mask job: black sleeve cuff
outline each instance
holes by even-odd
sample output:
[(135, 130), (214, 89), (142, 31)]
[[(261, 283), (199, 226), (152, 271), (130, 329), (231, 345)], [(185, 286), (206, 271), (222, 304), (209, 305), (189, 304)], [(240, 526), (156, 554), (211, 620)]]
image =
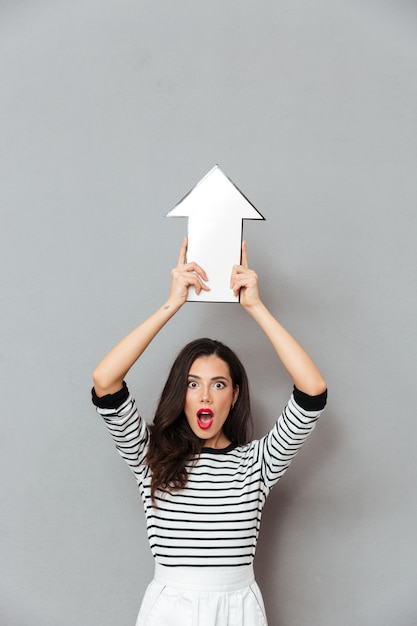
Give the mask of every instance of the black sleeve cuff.
[(95, 406), (99, 408), (108, 409), (116, 409), (126, 401), (129, 396), (129, 392), (125, 381), (123, 381), (123, 385), (122, 389), (118, 390), (117, 392), (100, 397), (96, 393), (94, 387), (92, 389), (92, 401)]
[(311, 396), (301, 391), (294, 386), (294, 390), (293, 392), (295, 400), (300, 407), (308, 411), (319, 411), (324, 409), (326, 405), (327, 399), (327, 389), (322, 393), (318, 395)]

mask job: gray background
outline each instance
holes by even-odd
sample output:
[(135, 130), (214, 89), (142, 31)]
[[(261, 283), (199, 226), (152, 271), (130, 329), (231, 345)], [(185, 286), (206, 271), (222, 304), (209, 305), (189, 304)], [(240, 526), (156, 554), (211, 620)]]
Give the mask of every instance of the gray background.
[[(5, 0), (0, 3), (1, 140), (0, 155), (2, 310), (0, 332), (2, 398), (1, 475), (1, 578), (0, 621), (3, 626), (133, 626), (145, 586), (152, 576), (152, 562), (136, 486), (89, 401), (91, 370), (107, 349), (164, 301), (187, 221), (163, 216), (217, 162), (267, 219), (244, 224), (252, 267), (258, 270), (264, 302), (312, 354), (327, 377), (330, 393), (329, 406), (317, 430), (267, 503), (256, 563), (257, 577), (264, 594), (271, 626), (409, 626), (417, 624), (417, 516), (415, 444), (416, 314), (417, 7), (415, 1), (338, 0), (238, 1)], [(188, 304), (158, 337), (128, 379), (145, 417), (150, 419), (172, 357), (186, 341), (202, 334), (222, 339), (234, 347), (248, 367), (259, 436), (269, 428), (288, 397), (291, 384), (259, 329), (238, 304)]]

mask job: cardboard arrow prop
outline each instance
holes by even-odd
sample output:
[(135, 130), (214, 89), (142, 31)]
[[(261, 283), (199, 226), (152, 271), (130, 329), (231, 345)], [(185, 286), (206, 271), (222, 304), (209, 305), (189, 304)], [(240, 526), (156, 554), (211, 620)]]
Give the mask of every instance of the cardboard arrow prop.
[(203, 291), (197, 296), (193, 288), (189, 289), (187, 301), (222, 302), (236, 302), (240, 299), (230, 290), (230, 278), (233, 265), (241, 262), (241, 248), (244, 219), (264, 220), (264, 218), (219, 167), (217, 164), (165, 217), (188, 217), (188, 239), (187, 262), (196, 261), (206, 272), (209, 278), (208, 285), (211, 291)]

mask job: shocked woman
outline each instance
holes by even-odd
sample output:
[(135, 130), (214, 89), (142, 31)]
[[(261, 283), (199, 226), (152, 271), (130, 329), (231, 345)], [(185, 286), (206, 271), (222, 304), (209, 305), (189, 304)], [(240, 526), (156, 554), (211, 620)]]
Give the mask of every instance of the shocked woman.
[(242, 264), (232, 267), (230, 287), (235, 295), (240, 294), (240, 303), (265, 333), (293, 382), (291, 397), (271, 431), (260, 440), (251, 440), (252, 421), (248, 381), (244, 368), (236, 354), (221, 342), (205, 338), (192, 341), (177, 356), (162, 392), (153, 423), (148, 426), (142, 419), (124, 381), (126, 375), (161, 329), (185, 304), (190, 287), (198, 293), (208, 289), (206, 271), (194, 262), (186, 263), (187, 239), (182, 244), (177, 265), (173, 270), (169, 296), (164, 305), (113, 348), (97, 366), (93, 375), (93, 401), (106, 424), (119, 452), (131, 469), (139, 486), (147, 521), (148, 538), (155, 561), (155, 575), (145, 594), (135, 626), (265, 626), (267, 622), (262, 596), (254, 577), (253, 563), (263, 507), (270, 490), (283, 475), (313, 429), (326, 403), (327, 393), (325, 380), (313, 361), (295, 340), (271, 314), (260, 299), (257, 275), (248, 265), (245, 242), (242, 247)]

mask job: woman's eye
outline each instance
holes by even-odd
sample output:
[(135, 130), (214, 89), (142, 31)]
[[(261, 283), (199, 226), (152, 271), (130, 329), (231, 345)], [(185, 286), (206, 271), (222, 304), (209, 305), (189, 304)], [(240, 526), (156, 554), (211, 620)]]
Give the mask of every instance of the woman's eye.
[(198, 387), (198, 383), (195, 381), (189, 381), (188, 383), (188, 387), (194, 389)]
[(215, 383), (214, 386), (217, 389), (221, 389), (225, 387), (225, 384), (222, 382), (219, 381)]

